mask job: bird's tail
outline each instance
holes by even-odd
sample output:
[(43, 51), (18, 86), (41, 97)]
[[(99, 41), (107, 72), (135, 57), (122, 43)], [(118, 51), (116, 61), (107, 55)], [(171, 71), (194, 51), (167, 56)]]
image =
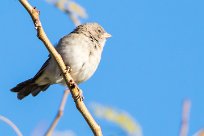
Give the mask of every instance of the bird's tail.
[(17, 86), (11, 89), (12, 92), (16, 92), (17, 94), (17, 98), (21, 100), (22, 99), (30, 94), (32, 94), (32, 96), (34, 96), (38, 95), (39, 92), (44, 91), (45, 91), (50, 85), (51, 84), (41, 85), (36, 84), (34, 80), (32, 79), (28, 79), (30, 80), (27, 80), (18, 84)]

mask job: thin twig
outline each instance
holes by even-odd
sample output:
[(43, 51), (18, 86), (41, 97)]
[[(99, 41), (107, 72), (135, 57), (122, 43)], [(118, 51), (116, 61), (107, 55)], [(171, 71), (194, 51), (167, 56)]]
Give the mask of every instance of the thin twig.
[(63, 114), (67, 99), (68, 95), (70, 92), (68, 89), (64, 91), (64, 93), (63, 97), (61, 101), (61, 103), (59, 107), (58, 114), (57, 112), (56, 116), (51, 125), (46, 133), (47, 136), (48, 134), (48, 136), (52, 134), (55, 128)]
[(63, 74), (63, 77), (68, 87), (69, 88), (76, 105), (77, 108), (80, 112), (88, 124), (92, 131), (95, 136), (102, 136), (102, 132), (99, 125), (97, 124), (93, 118), (90, 113), (81, 99), (78, 99), (80, 95), (80, 90), (75, 82), (68, 72), (68, 71), (63, 61), (61, 56), (56, 50), (46, 35), (41, 24), (39, 17), (39, 11), (35, 8), (34, 8), (29, 4), (27, 0), (19, 0), (20, 2), (28, 12), (30, 15), (33, 21), (35, 27), (37, 31), (37, 35), (38, 37), (44, 44), (53, 58), (54, 59), (55, 59), (59, 68)]
[(80, 25), (81, 23), (79, 19), (71, 13), (69, 12), (68, 14), (70, 18), (75, 25), (76, 26)]
[(18, 136), (23, 136), (21, 132), (15, 124), (7, 118), (1, 115), (0, 116), (0, 120), (4, 121), (4, 122), (10, 126), (15, 132)]
[(189, 116), (190, 112), (191, 102), (190, 100), (185, 100), (183, 104), (182, 119), (180, 132), (180, 136), (187, 136), (188, 135), (189, 121)]
[(79, 19), (76, 17), (78, 16), (76, 16), (69, 10), (64, 8), (64, 3), (65, 5), (66, 0), (60, 0), (56, 3), (55, 4), (56, 8), (57, 7), (66, 13), (67, 13), (70, 18), (76, 27), (77, 26), (81, 24)]

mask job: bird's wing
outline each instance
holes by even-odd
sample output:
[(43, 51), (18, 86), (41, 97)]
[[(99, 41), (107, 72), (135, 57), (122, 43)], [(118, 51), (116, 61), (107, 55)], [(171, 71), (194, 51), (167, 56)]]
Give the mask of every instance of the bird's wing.
[(34, 81), (38, 79), (42, 74), (46, 68), (49, 63), (49, 62), (51, 58), (49, 54), (49, 57), (46, 61), (42, 66), (35, 76), (33, 78)]

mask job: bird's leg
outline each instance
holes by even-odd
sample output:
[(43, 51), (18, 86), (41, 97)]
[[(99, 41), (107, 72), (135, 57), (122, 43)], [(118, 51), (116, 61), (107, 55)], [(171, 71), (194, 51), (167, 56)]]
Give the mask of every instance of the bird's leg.
[[(78, 95), (73, 97), (75, 102), (76, 101), (79, 99), (81, 101), (85, 100), (84, 99), (83, 95), (82, 90), (77, 87), (78, 93)], [(71, 73), (72, 70), (71, 67), (66, 65), (66, 68), (64, 74), (67, 73), (65, 72)], [(72, 83), (74, 82), (71, 80), (70, 81), (70, 85), (72, 88), (76, 87), (76, 83)], [(62, 73), (61, 74), (62, 76)]]

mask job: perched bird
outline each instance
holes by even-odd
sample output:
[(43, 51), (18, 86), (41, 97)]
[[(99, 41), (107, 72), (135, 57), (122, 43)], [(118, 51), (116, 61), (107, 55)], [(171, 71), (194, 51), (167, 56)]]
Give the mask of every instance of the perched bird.
[[(75, 82), (78, 84), (87, 80), (93, 75), (97, 68), (99, 64), (101, 57), (102, 52), (107, 38), (112, 36), (106, 32), (99, 24), (95, 23), (87, 23), (78, 26), (69, 34), (60, 39), (56, 47), (56, 49), (63, 59), (66, 66), (70, 67), (71, 69), (70, 73)], [(25, 81), (21, 83), (17, 84), (17, 86), (11, 89), (12, 92), (16, 92), (18, 99), (22, 99), (30, 94), (34, 96), (38, 95), (40, 91), (45, 91), (50, 85), (55, 84), (65, 84), (62, 73), (61, 72), (52, 56), (50, 56), (38, 72), (34, 77)]]

